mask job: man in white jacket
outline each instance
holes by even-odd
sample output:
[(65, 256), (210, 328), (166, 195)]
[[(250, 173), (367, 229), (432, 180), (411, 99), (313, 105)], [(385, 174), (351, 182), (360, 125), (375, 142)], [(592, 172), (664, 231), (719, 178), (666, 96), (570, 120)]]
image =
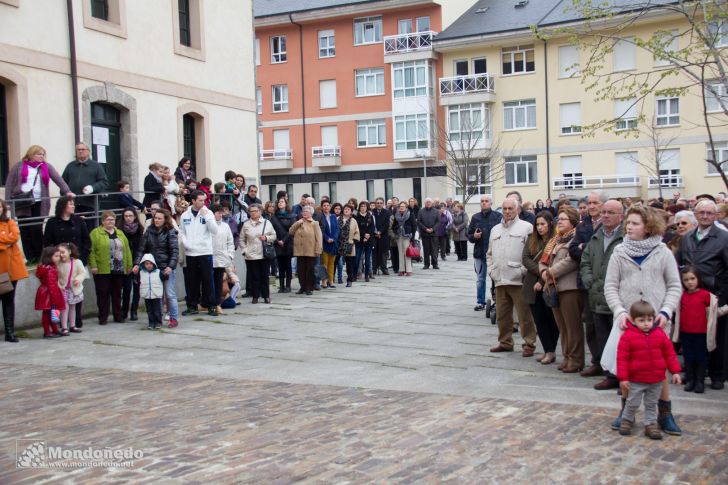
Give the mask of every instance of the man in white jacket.
[(206, 196), (204, 192), (195, 190), (191, 195), (192, 203), (182, 215), (180, 222), (180, 238), (185, 250), (186, 258), (188, 285), (190, 293), (187, 301), (188, 307), (182, 314), (186, 316), (197, 314), (200, 301), (200, 286), (202, 289), (202, 305), (208, 308), (208, 314), (212, 316), (218, 315), (214, 298), (213, 281), (213, 236), (219, 231), (213, 214), (205, 205)]
[(513, 330), (513, 310), (515, 306), (520, 324), (520, 332), (524, 340), (522, 357), (530, 357), (534, 354), (537, 334), (531, 313), (522, 296), (522, 282), (527, 270), (522, 263), (523, 250), (533, 229), (531, 224), (519, 218), (520, 204), (516, 198), (507, 198), (502, 202), (503, 219), (501, 223), (493, 227), (490, 236), (488, 250), (486, 256), (487, 266), (496, 288), (496, 311), (499, 334), (499, 344), (491, 348), (489, 352), (512, 352), (514, 345), (512, 336)]
[(214, 290), (217, 312), (222, 313), (221, 305), (222, 301), (222, 294), (223, 276), (226, 272), (226, 269), (233, 266), (233, 261), (235, 254), (235, 247), (233, 234), (228, 223), (223, 221), (223, 216), (224, 210), (222, 205), (215, 205), (210, 208), (214, 214), (215, 221), (218, 231), (213, 237), (213, 260)]

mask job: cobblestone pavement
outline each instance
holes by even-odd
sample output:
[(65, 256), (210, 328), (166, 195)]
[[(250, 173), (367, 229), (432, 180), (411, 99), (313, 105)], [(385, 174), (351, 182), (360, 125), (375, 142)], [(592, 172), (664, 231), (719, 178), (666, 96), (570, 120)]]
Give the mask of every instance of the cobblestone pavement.
[[(495, 327), (473, 310), (472, 264), (446, 261), (440, 270), (420, 271), (413, 278), (379, 277), (374, 282), (315, 293), (313, 297), (273, 294), (273, 305), (246, 303), (218, 318), (182, 319), (179, 329), (149, 332), (141, 322), (101, 327), (88, 321), (82, 334), (52, 341), (26, 337), (18, 345), (0, 344), (0, 393), (4, 413), (0, 430), (0, 483), (110, 482), (219, 483), (499, 483), (513, 479), (541, 483), (564, 482), (727, 483), (728, 391), (709, 391), (700, 397), (673, 387), (673, 404), (685, 434), (654, 443), (639, 434), (625, 439), (607, 428), (619, 404), (614, 393), (591, 390), (596, 380), (564, 375), (515, 353), (492, 355), (486, 349), (495, 342)], [(71, 470), (15, 469), (16, 439), (44, 440), (48, 446), (138, 449), (145, 453), (131, 469), (91, 468)]]

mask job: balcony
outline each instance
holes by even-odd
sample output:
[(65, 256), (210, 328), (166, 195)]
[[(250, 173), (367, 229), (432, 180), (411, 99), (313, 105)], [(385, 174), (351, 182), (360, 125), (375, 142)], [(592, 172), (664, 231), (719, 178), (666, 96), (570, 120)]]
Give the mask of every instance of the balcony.
[(425, 31), (384, 37), (384, 50), (385, 62), (389, 63), (410, 61), (424, 59), (436, 59), (437, 55), (433, 50), (432, 41), (437, 32)]
[(591, 191), (598, 189), (609, 189), (610, 196), (623, 197), (632, 197), (639, 196), (641, 191), (641, 179), (639, 176), (614, 174), (612, 175), (580, 176), (557, 177), (552, 180), (552, 190), (556, 192), (561, 192), (578, 197), (585, 196)]
[(289, 149), (268, 149), (260, 151), (260, 169), (263, 170), (290, 169), (293, 167), (293, 152)]
[(495, 100), (495, 78), (486, 73), (479, 74), (449, 77), (439, 79), (440, 104), (444, 106), (457, 104), (478, 103), (484, 102), (492, 104)]
[(664, 175), (659, 177), (659, 183), (657, 177), (649, 177), (648, 189), (658, 189), (660, 185), (663, 188), (673, 188), (684, 187), (683, 177), (679, 175)]
[(341, 166), (341, 146), (319, 146), (317, 147), (312, 147), (312, 167), (336, 167)]

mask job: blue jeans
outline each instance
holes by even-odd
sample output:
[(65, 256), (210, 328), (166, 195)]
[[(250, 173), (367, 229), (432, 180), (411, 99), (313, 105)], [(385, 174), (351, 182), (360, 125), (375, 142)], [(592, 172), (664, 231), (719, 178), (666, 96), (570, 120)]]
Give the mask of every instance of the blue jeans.
[(168, 308), (171, 319), (178, 320), (178, 304), (176, 290), (176, 271), (174, 268), (167, 280), (163, 281), (164, 291), (167, 297)]
[(487, 265), (485, 259), (475, 258), (474, 261), (474, 268), (476, 275), (476, 289), (477, 305), (485, 305), (486, 301), (485, 295), (486, 291), (486, 285)]
[(364, 254), (364, 274), (367, 275), (371, 274), (371, 262), (372, 250), (371, 246), (361, 246), (357, 245), (356, 249), (354, 266), (357, 273), (361, 263), (362, 253)]
[(336, 264), (336, 268), (335, 272), (337, 273), (339, 281), (340, 279), (341, 281), (343, 276), (344, 264), (345, 256), (339, 256), (337, 259)]

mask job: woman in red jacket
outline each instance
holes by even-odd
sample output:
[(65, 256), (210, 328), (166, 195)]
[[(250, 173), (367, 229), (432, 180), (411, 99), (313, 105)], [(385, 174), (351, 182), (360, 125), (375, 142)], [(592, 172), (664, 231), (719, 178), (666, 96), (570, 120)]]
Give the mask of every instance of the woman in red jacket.
[(40, 285), (36, 292), (35, 309), (42, 311), (42, 318), (41, 322), (44, 330), (44, 338), (56, 338), (62, 335), (56, 323), (52, 321), (51, 314), (52, 310), (65, 310), (65, 301), (58, 282), (58, 273), (56, 267), (60, 260), (60, 257), (56, 247), (47, 247), (43, 249), (41, 256), (41, 261), (36, 270), (36, 276), (40, 281)]

